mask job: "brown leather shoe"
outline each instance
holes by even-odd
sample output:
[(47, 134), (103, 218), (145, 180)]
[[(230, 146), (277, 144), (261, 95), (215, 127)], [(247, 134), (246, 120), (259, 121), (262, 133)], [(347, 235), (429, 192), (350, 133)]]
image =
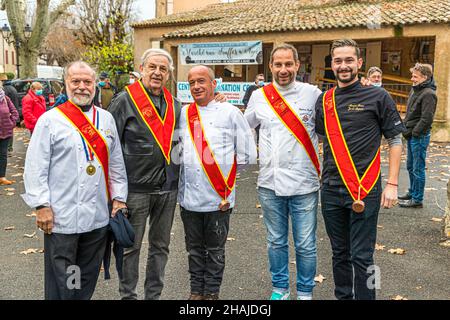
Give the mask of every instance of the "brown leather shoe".
[(13, 185), (11, 184), (15, 183), (15, 181), (11, 181), (6, 179), (5, 177), (4, 179), (0, 179), (0, 185)]
[(205, 295), (204, 300), (219, 300), (219, 294), (217, 293), (213, 294), (209, 294)]
[(188, 299), (189, 300), (205, 300), (205, 297), (202, 295), (194, 293), (191, 293)]

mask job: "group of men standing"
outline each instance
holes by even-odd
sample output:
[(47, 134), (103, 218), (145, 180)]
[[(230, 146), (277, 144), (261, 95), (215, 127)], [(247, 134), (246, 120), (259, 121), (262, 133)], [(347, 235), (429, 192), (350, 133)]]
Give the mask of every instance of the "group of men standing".
[[(258, 194), (267, 230), (268, 254), (273, 289), (271, 299), (286, 300), (290, 298), (288, 244), (289, 218), (292, 224), (296, 258), (297, 278), (296, 299), (312, 300), (317, 257), (316, 242), (317, 208), (321, 191), (322, 212), (333, 253), (332, 259), (336, 298), (341, 299), (375, 299), (375, 287), (368, 285), (375, 246), (379, 207), (390, 208), (396, 205), (399, 167), (402, 148), (400, 135), (405, 129), (394, 101), (384, 89), (361, 85), (357, 76), (362, 64), (359, 48), (353, 40), (338, 40), (331, 45), (332, 67), (338, 85), (323, 94), (317, 87), (294, 81), (300, 64), (296, 48), (286, 44), (275, 47), (269, 59), (273, 82), (253, 92), (244, 115), (238, 108), (215, 97), (216, 83), (213, 70), (205, 66), (196, 66), (189, 71), (188, 79), (194, 103), (184, 107), (166, 88), (174, 69), (171, 55), (162, 49), (149, 49), (143, 55), (140, 69), (142, 77), (113, 99), (107, 112), (92, 103), (95, 92), (95, 72), (84, 62), (71, 63), (66, 69), (65, 79), (69, 101), (43, 115), (38, 122), (28, 149), (24, 175), (27, 204), (37, 209), (37, 224), (45, 233), (45, 298), (50, 299), (89, 299), (93, 294), (100, 270), (109, 216), (108, 203), (112, 200), (112, 215), (127, 205), (135, 235), (134, 247), (125, 250), (119, 295), (124, 299), (137, 299), (140, 252), (148, 218), (148, 252), (144, 299), (159, 299), (163, 288), (165, 268), (168, 260), (171, 229), (178, 200), (184, 227), (191, 286), (189, 300), (218, 300), (225, 264), (225, 245), (229, 228), (229, 221), (235, 202), (236, 173), (239, 167), (256, 162), (257, 150), (251, 129), (260, 126)], [(380, 176), (380, 145), (383, 134), (389, 143), (389, 175), (383, 192)], [(79, 265), (82, 275), (81, 289), (67, 289), (67, 267)], [(318, 152), (319, 138), (324, 142), (323, 165), (320, 165)]]

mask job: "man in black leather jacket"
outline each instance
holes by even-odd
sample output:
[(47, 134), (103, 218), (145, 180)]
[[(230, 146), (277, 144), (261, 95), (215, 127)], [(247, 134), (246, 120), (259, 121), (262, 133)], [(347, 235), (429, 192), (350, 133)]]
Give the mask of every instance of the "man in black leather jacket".
[[(159, 299), (164, 285), (164, 272), (168, 257), (171, 231), (177, 199), (177, 193), (179, 172), (178, 157), (176, 145), (178, 140), (176, 136), (181, 108), (180, 100), (172, 99), (170, 93), (163, 88), (169, 80), (174, 68), (172, 59), (169, 53), (160, 49), (149, 49), (143, 55), (140, 70), (142, 74), (142, 79), (129, 87), (114, 98), (110, 105), (109, 110), (115, 119), (122, 146), (129, 184), (129, 193), (127, 202), (131, 216), (130, 221), (136, 234), (134, 247), (124, 251), (123, 276), (120, 280), (120, 294), (123, 299), (137, 299), (136, 288), (138, 283), (140, 251), (148, 217), (149, 221), (148, 239), (149, 244), (145, 284), (144, 288), (145, 298), (150, 300)], [(148, 110), (158, 113), (160, 121), (168, 125), (171, 129), (170, 134), (160, 135), (161, 127), (158, 127), (158, 120), (152, 122), (143, 115), (151, 115)], [(167, 139), (171, 139), (171, 143), (163, 142)], [(140, 95), (142, 99), (137, 99), (136, 95)], [(163, 145), (172, 147), (164, 149)]]
[(426, 177), (425, 170), (427, 149), (430, 142), (430, 134), (437, 104), (436, 86), (433, 79), (431, 66), (417, 63), (411, 70), (412, 75), (413, 87), (407, 103), (407, 114), (404, 122), (407, 129), (403, 134), (408, 143), (407, 165), (410, 181), (410, 187), (407, 194), (397, 197), (401, 200), (406, 202), (400, 202), (400, 207), (415, 208), (423, 208), (423, 202)]

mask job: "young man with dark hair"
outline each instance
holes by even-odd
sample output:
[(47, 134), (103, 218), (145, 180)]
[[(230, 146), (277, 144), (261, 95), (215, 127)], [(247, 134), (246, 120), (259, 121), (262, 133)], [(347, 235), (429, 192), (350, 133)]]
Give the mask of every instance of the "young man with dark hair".
[[(335, 296), (339, 299), (357, 299), (370, 300), (375, 299), (376, 283), (369, 283), (369, 277), (375, 272), (373, 257), (376, 239), (377, 223), (380, 206), (391, 208), (396, 205), (398, 178), (402, 148), (400, 135), (405, 129), (393, 100), (384, 89), (372, 86), (363, 87), (357, 76), (363, 62), (360, 56), (360, 50), (355, 41), (348, 39), (334, 41), (331, 48), (332, 68), (337, 80), (337, 86), (322, 94), (316, 104), (316, 132), (324, 137), (324, 153), (321, 198), (322, 208), (327, 233), (330, 239), (333, 253), (333, 270), (335, 286)], [(380, 147), (382, 134), (389, 140), (389, 169), (388, 180), (383, 193), (380, 176)]]

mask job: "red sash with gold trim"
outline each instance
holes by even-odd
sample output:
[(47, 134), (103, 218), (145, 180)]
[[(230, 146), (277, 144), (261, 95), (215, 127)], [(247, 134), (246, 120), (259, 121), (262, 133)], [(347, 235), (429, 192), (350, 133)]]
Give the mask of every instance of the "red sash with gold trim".
[(234, 188), (236, 179), (237, 166), (236, 157), (235, 157), (234, 162), (226, 180), (216, 160), (207, 140), (206, 139), (200, 117), (197, 104), (193, 103), (187, 108), (187, 119), (190, 135), (203, 169), (211, 185), (218, 194), (225, 201)]
[(57, 107), (57, 110), (61, 112), (66, 119), (76, 128), (85, 140), (97, 159), (101, 164), (105, 179), (107, 190), (108, 199), (110, 199), (109, 170), (109, 149), (106, 142), (103, 137), (93, 124), (78, 107), (69, 100), (65, 103)]
[(298, 117), (278, 91), (273, 84), (271, 84), (263, 87), (263, 92), (268, 103), (281, 121), (294, 136), (297, 140), (304, 148), (311, 161), (316, 169), (318, 176), (320, 176), (320, 166), (317, 153), (306, 128), (301, 119)]
[(362, 178), (360, 178), (344, 137), (336, 108), (335, 97), (335, 87), (325, 92), (323, 99), (323, 104), (325, 129), (328, 140), (337, 168), (344, 183), (354, 201), (358, 200), (362, 200), (368, 195), (375, 185), (379, 178), (381, 170), (381, 163), (380, 148)]
[(174, 101), (173, 97), (167, 89), (163, 87), (165, 101), (167, 106), (164, 119), (161, 118), (157, 110), (142, 84), (140, 80), (126, 87), (126, 89), (130, 96), (139, 114), (154, 137), (166, 159), (167, 163), (170, 164), (170, 154), (172, 146), (172, 141), (175, 125), (175, 118)]

